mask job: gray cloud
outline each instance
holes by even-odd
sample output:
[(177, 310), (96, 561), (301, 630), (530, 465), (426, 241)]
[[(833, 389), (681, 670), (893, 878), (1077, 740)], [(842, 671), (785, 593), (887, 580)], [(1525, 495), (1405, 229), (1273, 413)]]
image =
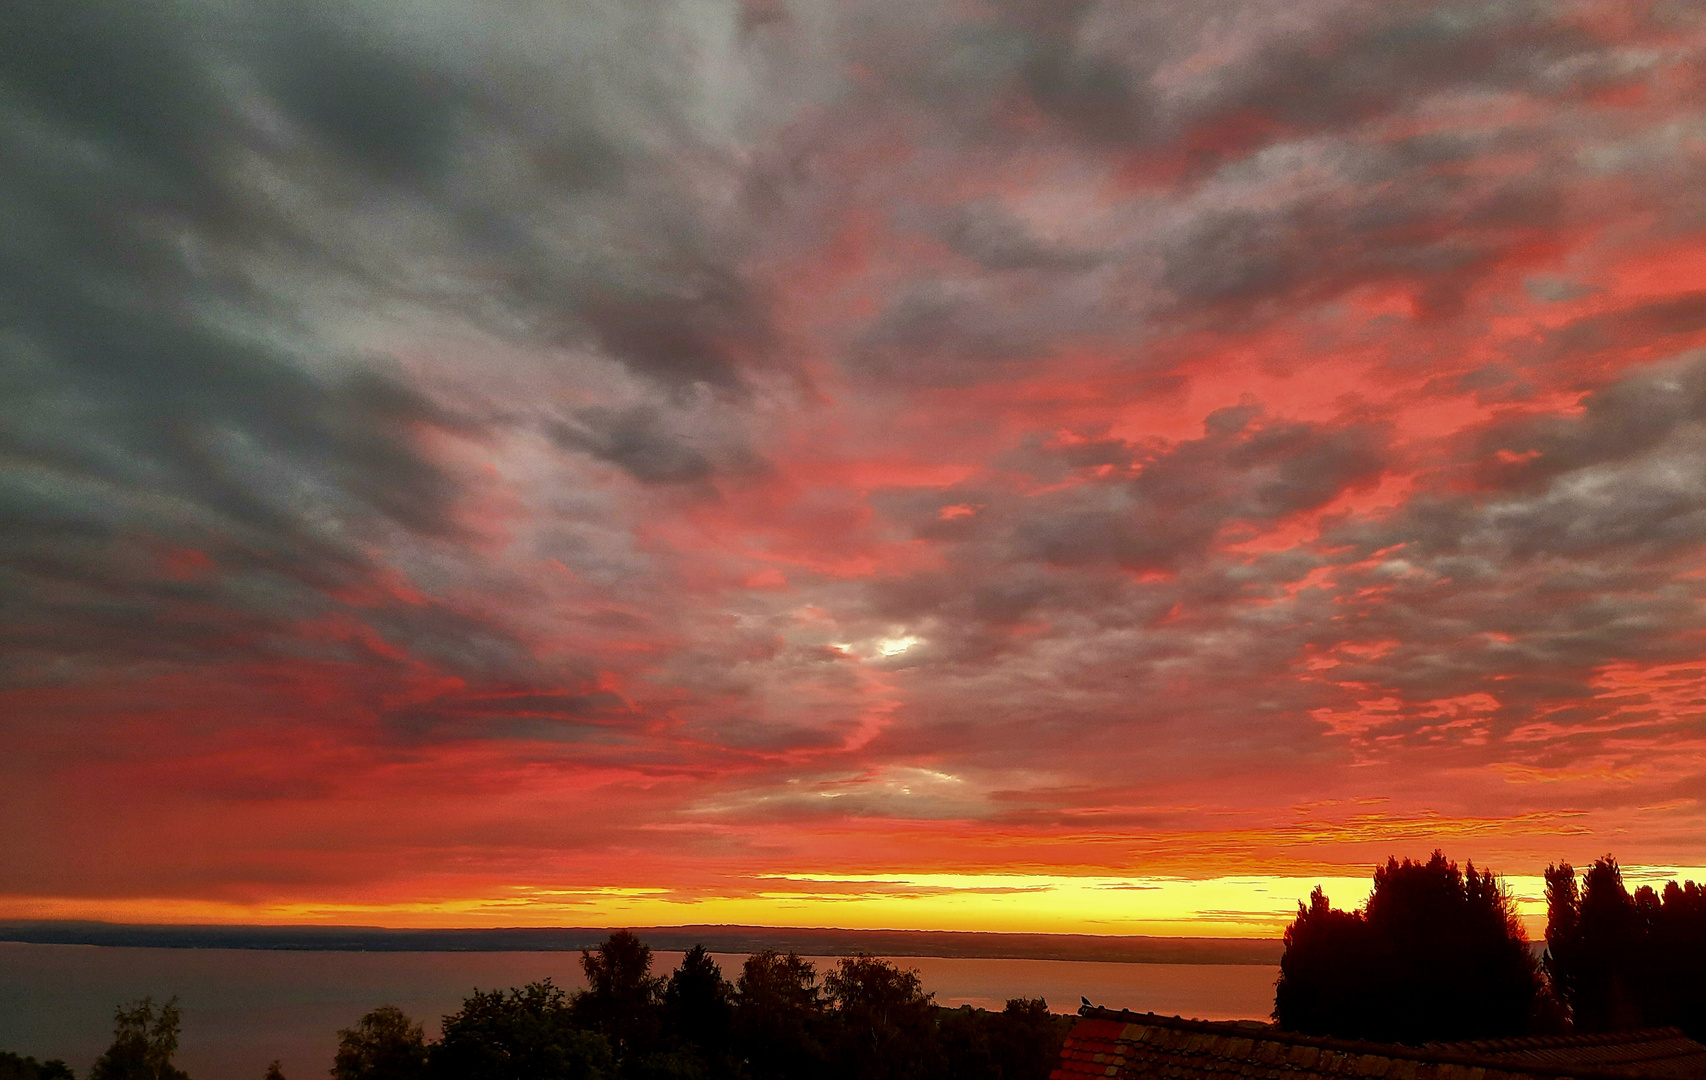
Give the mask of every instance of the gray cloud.
[(991, 271), (1036, 269), (1047, 270), (1088, 269), (1099, 261), (1094, 256), (1049, 244), (1036, 236), (1020, 221), (998, 203), (982, 202), (965, 206), (949, 216), (941, 228), (942, 237), (951, 247)]
[[(1163, 569), (1206, 552), (1219, 532), (1238, 523), (1270, 522), (1291, 513), (1323, 505), (1344, 491), (1373, 483), (1386, 462), (1381, 431), (1356, 424), (1335, 430), (1309, 424), (1264, 422), (1259, 407), (1223, 409), (1207, 417), (1204, 438), (1183, 443), (1157, 455), (1133, 453), (1122, 464), (1131, 477), (1082, 485), (1027, 511), (1009, 535), (1014, 555), (1067, 565), (1107, 560), (1135, 569)], [(1083, 456), (1085, 447), (1069, 448), (1084, 464), (1103, 463)]]
[(713, 467), (704, 454), (668, 431), (656, 410), (644, 405), (618, 412), (602, 407), (583, 408), (576, 416), (575, 424), (555, 424), (550, 428), (553, 438), (565, 447), (582, 450), (622, 468), (642, 482), (651, 483), (687, 482), (703, 480), (710, 475)]
[[(687, 205), (697, 198), (641, 142), (684, 120), (691, 92), (658, 80), (674, 97), (628, 98), (597, 92), (565, 109), (541, 110), (527, 95), (573, 97), (600, 77), (535, 52), (536, 41), (448, 8), (433, 13), (252, 4), (217, 8), (187, 2), (139, 9), (90, 2), (73, 11), (30, 3), (10, 8), (0, 68), (0, 135), (17, 165), (0, 185), (8, 209), (0, 297), (7, 320), (0, 447), (10, 460), (0, 492), (13, 609), (39, 645), (55, 639), (41, 624), (66, 622), (66, 637), (151, 650), (134, 631), (166, 605), (198, 612), (172, 623), (190, 649), (340, 606), (322, 596), (380, 571), (377, 549), (411, 545), (438, 560), (468, 541), (466, 480), (426, 447), (431, 438), (500, 439), (527, 410), (449, 395), (349, 339), (345, 326), (402, 309), (498, 328), (534, 348), (588, 348), (677, 397), (699, 383), (734, 389), (775, 347), (761, 297)], [(703, 480), (712, 466), (700, 451), (662, 437), (652, 405), (587, 405), (565, 443), (619, 465), (646, 482)], [(148, 566), (120, 554), (139, 541), (202, 550), (223, 584), (158, 584)], [(641, 49), (652, 28), (589, 5), (576, 25), (624, 49)], [(654, 169), (629, 192), (629, 166), (649, 157)], [(677, 211), (649, 216), (651, 200), (675, 195)], [(516, 160), (495, 184), (478, 182), (507, 156)], [(576, 222), (585, 243), (562, 243), (562, 222)], [(496, 290), (471, 302), (465, 287), (479, 279)]]

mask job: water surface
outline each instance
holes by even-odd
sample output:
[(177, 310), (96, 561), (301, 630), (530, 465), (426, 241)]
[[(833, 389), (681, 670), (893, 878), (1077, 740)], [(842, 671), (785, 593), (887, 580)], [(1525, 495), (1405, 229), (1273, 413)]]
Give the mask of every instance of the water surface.
[[(195, 1080), (261, 1080), (268, 1062), (278, 1058), (288, 1080), (325, 1080), (341, 1028), (352, 1026), (363, 1013), (381, 1004), (397, 1005), (436, 1036), (440, 1017), (456, 1010), (471, 989), (506, 988), (549, 977), (568, 989), (585, 986), (578, 952), (447, 953), (347, 952), (128, 948), (0, 943), (0, 1048), (45, 1059), (62, 1057), (82, 1075), (111, 1040), (113, 1007), (151, 993), (158, 1001), (177, 994), (184, 1015), (178, 1063)], [(903, 957), (895, 962), (916, 971), (940, 1004), (999, 1008), (1010, 996), (1045, 997), (1055, 1012), (1073, 1012), (1082, 994), (1098, 1005), (1212, 1019), (1263, 1018), (1271, 1008), (1276, 966), (1134, 964), (1071, 961)], [(667, 975), (680, 960), (680, 952), (656, 952), (653, 972)], [(716, 954), (726, 976), (733, 980), (745, 956)], [(835, 958), (816, 957), (820, 973), (835, 965)]]

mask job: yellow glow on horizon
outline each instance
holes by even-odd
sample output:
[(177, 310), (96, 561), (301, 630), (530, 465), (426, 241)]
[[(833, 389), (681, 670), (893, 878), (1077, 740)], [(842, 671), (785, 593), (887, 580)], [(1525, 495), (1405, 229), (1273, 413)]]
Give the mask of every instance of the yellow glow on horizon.
[[(0, 897), (0, 920), (87, 920), (140, 923), (362, 924), (406, 928), (536, 926), (663, 926), (695, 924), (1212, 937), (1278, 937), (1317, 884), (1342, 910), (1362, 906), (1372, 884), (1367, 876), (1230, 876), (1210, 878), (1018, 874), (814, 874), (769, 874), (741, 880), (742, 889), (729, 895), (687, 895), (664, 888), (511, 886), (484, 895), (401, 901), (286, 900), (248, 904), (178, 898), (93, 899), (56, 897)], [(1543, 936), (1545, 917), (1544, 881), (1538, 875), (1503, 878), (1532, 941)], [(1625, 867), (1628, 888), (1679, 878), (1706, 880), (1706, 869)]]

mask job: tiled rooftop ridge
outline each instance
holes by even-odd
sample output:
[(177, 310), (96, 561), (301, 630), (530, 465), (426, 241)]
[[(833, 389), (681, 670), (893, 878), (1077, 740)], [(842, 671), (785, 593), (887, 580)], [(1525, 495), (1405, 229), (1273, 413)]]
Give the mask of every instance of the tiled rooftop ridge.
[[(1212, 1022), (1086, 1007), (1065, 1046), (1050, 1080), (1082, 1080), (1087, 1077), (1125, 1078), (1148, 1077), (1198, 1078), (1267, 1077), (1301, 1080), (1311, 1077), (1366, 1077), (1384, 1080), (1519, 1080), (1530, 1077), (1612, 1078), (1627, 1080), (1633, 1076), (1706, 1077), (1706, 1049), (1673, 1028), (1607, 1034), (1525, 1038), (1414, 1046), (1304, 1035), (1257, 1022)], [(1594, 1053), (1592, 1048), (1626, 1048), (1626, 1053)]]

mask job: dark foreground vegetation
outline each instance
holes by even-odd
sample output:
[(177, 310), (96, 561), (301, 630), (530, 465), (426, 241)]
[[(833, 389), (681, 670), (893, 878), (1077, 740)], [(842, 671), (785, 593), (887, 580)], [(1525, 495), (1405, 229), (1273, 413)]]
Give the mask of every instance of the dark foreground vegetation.
[(1591, 865), (1579, 880), (1569, 864), (1548, 868), (1546, 874), (1548, 909), (1546, 972), (1556, 993), (1567, 1006), (1578, 1030), (1602, 1031), (1651, 1026), (1678, 1026), (1695, 1039), (1706, 1040), (1706, 891), (1693, 882), (1668, 882), (1661, 893), (1646, 885), (1629, 894), (1616, 861), (1608, 856)]
[(1706, 894), (1696, 883), (1669, 882), (1661, 894), (1646, 885), (1630, 895), (1614, 857), (1599, 858), (1580, 878), (1568, 863), (1547, 868), (1547, 950), (1538, 959), (1529, 947), (1509, 896), (1491, 872), (1459, 867), (1437, 851), (1425, 862), (1390, 860), (1374, 873), (1374, 887), (1363, 909), (1335, 910), (1318, 887), (1286, 932), (1273, 1016), (1282, 1027), (1306, 1033), (1409, 1043), (1616, 1030), (1675, 1025), (1697, 1039), (1706, 1038)]
[[(116, 1010), (114, 1042), (90, 1069), (89, 1080), (188, 1080), (187, 1075), (171, 1064), (178, 1042), (179, 1013), (174, 1000), (157, 1009), (152, 999), (146, 998)], [(0, 1080), (75, 1080), (74, 1072), (61, 1060), (39, 1061), (8, 1052), (0, 1052)]]
[(1472, 863), (1463, 871), (1437, 851), (1426, 863), (1391, 860), (1374, 872), (1374, 887), (1364, 908), (1348, 912), (1333, 908), (1319, 887), (1286, 932), (1273, 1016), (1283, 1027), (1308, 1033), (1397, 1042), (1449, 1041), (1517, 1034), (1554, 1024), (1539, 964), (1530, 951), (1508, 895), (1490, 872), (1478, 871)]
[(0, 1080), (74, 1080), (74, 1074), (61, 1059), (38, 1062), (34, 1057), (27, 1057), (8, 1052), (0, 1052)]
[[(428, 1042), (419, 1023), (391, 1005), (376, 1008), (340, 1034), (332, 1080), (923, 1080), (1045, 1080), (1073, 1021), (1051, 1014), (1042, 999), (1012, 999), (1000, 1013), (937, 1007), (914, 972), (872, 956), (845, 957), (820, 980), (815, 967), (795, 954), (766, 950), (748, 957), (732, 984), (703, 947), (693, 947), (670, 977), (653, 976), (651, 949), (633, 934), (622, 930), (581, 956), (589, 988), (571, 993), (547, 980), (508, 990), (475, 991), (457, 1012), (443, 1018), (441, 1038)], [(114, 1044), (93, 1068), (88, 1080), (189, 1080), (170, 1061), (177, 1044), (178, 1013), (174, 1002), (159, 1009), (146, 1000), (119, 1010)], [(62, 1063), (34, 1066), (15, 1080), (75, 1080)], [(264, 1080), (285, 1080), (275, 1062)]]
[(651, 975), (651, 949), (625, 930), (582, 956), (589, 989), (570, 994), (546, 981), (503, 992), (474, 993), (459, 1012), (445, 1018), (440, 1040), (425, 1043), (421, 1030), (395, 1009), (378, 1009), (341, 1035), (334, 1080), (669, 1080), (675, 1078), (770, 1080), (899, 1080), (937, 1076), (1010, 1080), (1044, 1080), (1069, 1026), (1039, 999), (1013, 999), (1001, 1013), (938, 1009), (914, 973), (872, 956), (846, 957), (819, 982), (814, 966), (795, 955), (764, 951), (749, 957), (732, 985), (702, 946), (691, 949), (668, 979)]

